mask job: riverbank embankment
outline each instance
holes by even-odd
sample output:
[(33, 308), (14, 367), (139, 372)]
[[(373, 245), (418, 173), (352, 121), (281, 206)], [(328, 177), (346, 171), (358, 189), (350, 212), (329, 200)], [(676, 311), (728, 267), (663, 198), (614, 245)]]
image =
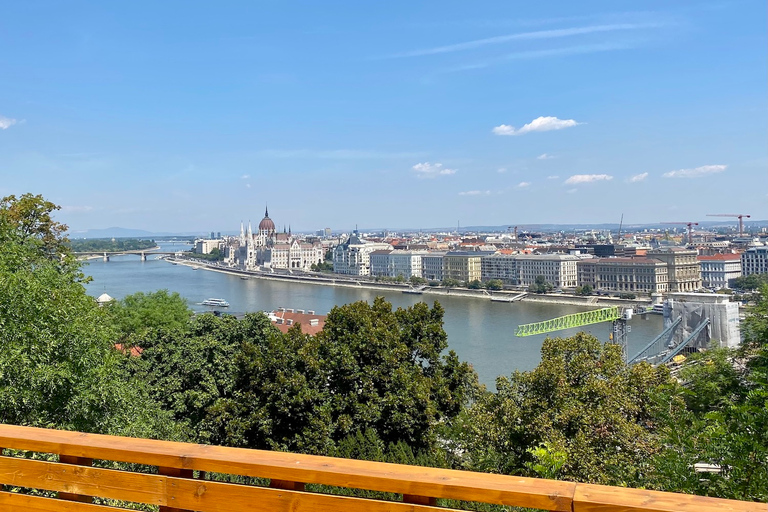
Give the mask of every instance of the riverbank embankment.
[(523, 298), (516, 298), (526, 292), (518, 290), (505, 290), (495, 291), (460, 288), (426, 287), (415, 289), (410, 284), (372, 282), (364, 279), (357, 279), (346, 277), (330, 277), (301, 274), (288, 274), (277, 272), (250, 271), (221, 266), (216, 264), (179, 258), (167, 257), (166, 260), (173, 263), (233, 275), (237, 275), (244, 279), (260, 279), (286, 282), (296, 282), (326, 286), (418, 294), (426, 296), (445, 296), (483, 299), (489, 301), (495, 298), (500, 303), (508, 302), (513, 303), (512, 299), (533, 302), (579, 306), (587, 308), (592, 308), (616, 306), (631, 307), (651, 305), (649, 299), (623, 299), (600, 296), (580, 296), (565, 294), (550, 294), (542, 295), (527, 293)]

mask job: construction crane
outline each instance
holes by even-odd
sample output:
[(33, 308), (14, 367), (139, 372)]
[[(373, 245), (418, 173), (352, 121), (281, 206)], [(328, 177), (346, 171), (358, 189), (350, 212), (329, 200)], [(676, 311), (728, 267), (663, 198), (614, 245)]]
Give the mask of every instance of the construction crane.
[(687, 226), (688, 238), (688, 244), (692, 246), (692, 240), (693, 226), (697, 226), (700, 224), (697, 222), (663, 222), (660, 224), (672, 224), (685, 225)]
[(718, 217), (729, 217), (738, 218), (739, 222), (739, 236), (743, 236), (743, 218), (745, 217), (750, 219), (751, 215), (745, 214), (707, 214), (707, 216)]
[(610, 337), (612, 341), (621, 345), (625, 360), (627, 360), (627, 335), (630, 330), (626, 322), (632, 318), (633, 310), (629, 308), (622, 310), (617, 306), (599, 309), (567, 315), (540, 322), (518, 325), (515, 335), (521, 337), (548, 333), (571, 328), (575, 328), (605, 322), (612, 322), (613, 326)]

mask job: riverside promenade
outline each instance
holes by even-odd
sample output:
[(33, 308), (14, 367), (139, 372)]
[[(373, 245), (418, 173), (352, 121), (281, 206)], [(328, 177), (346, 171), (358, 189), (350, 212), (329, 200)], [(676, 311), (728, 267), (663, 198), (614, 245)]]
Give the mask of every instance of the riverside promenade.
[[(502, 298), (511, 299), (522, 294), (525, 290), (501, 290), (497, 291), (424, 286), (417, 289), (407, 283), (390, 283), (376, 282), (369, 279), (331, 274), (289, 273), (285, 271), (268, 272), (243, 270), (204, 261), (173, 257), (165, 257), (165, 261), (206, 270), (240, 276), (244, 279), (260, 279), (287, 282), (296, 282), (326, 286), (394, 292), (417, 293), (421, 295), (461, 297), (480, 299), (489, 301), (493, 298)], [(602, 296), (580, 296), (565, 294), (535, 294), (529, 293), (519, 300), (531, 302), (572, 305), (590, 308), (613, 306), (633, 307), (651, 305), (650, 299), (624, 299)]]

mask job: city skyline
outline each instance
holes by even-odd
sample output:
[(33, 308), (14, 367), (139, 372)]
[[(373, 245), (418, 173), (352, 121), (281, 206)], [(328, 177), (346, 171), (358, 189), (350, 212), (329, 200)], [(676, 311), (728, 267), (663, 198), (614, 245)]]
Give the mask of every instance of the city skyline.
[(159, 232), (222, 230), (234, 219), (253, 219), (267, 204), (296, 231), (363, 226), (439, 227), (459, 222), (463, 225), (617, 223), (621, 213), (628, 224), (702, 220), (706, 214), (735, 211), (766, 219), (766, 57), (765, 4), (753, 2), (646, 2), (640, 11), (617, 10), (612, 2), (553, 3), (547, 7), (490, 2), (479, 6), (455, 2), (373, 5), (303, 2), (300, 7), (230, 2), (213, 7), (176, 2), (122, 6), (83, 3), (8, 6), (0, 27), (0, 43), (15, 50), (0, 57), (8, 79), (0, 84), (0, 195), (39, 193), (63, 207), (56, 217), (76, 231), (116, 226)]

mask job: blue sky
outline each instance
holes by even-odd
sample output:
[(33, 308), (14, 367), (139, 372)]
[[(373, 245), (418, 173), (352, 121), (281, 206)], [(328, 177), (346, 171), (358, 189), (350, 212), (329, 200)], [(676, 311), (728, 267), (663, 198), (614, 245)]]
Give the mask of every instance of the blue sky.
[(254, 2), (44, 2), (5, 2), (0, 13), (0, 194), (40, 193), (64, 207), (58, 216), (74, 230), (118, 226), (156, 231), (237, 230), (241, 219), (258, 222), (267, 203), (278, 226), (290, 223), (295, 230), (360, 227), (418, 227), (552, 223), (618, 222), (622, 212), (626, 223), (705, 220), (706, 213), (747, 213), (766, 219), (768, 154), (766, 2), (762, 1), (627, 1), (441, 2)]

